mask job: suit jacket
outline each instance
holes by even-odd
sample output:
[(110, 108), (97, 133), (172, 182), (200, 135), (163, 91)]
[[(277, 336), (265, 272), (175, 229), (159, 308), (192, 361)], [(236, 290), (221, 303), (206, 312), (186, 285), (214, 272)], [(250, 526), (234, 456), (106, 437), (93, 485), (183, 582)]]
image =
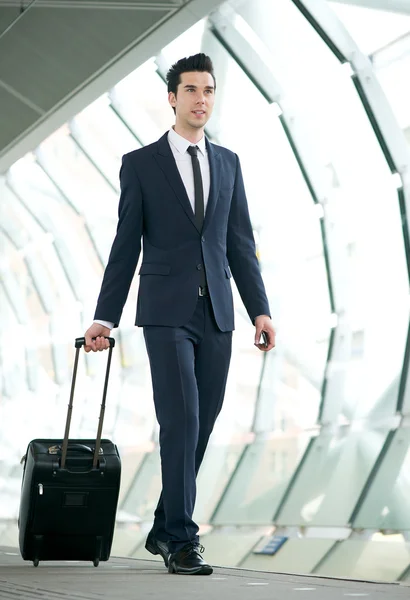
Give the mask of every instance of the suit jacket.
[(197, 229), (193, 211), (165, 133), (157, 142), (124, 155), (120, 172), (121, 191), (117, 231), (106, 268), (94, 318), (110, 321), (117, 327), (125, 304), (143, 243), (143, 258), (141, 266), (136, 318), (135, 325), (182, 326), (189, 322), (197, 304), (200, 270), (205, 268), (209, 293), (218, 327), (223, 331), (234, 330), (234, 311), (230, 278), (232, 274), (251, 320), (262, 314), (269, 314), (269, 307), (257, 257), (239, 160), (235, 153), (206, 141), (211, 177), (210, 191), (202, 232)]

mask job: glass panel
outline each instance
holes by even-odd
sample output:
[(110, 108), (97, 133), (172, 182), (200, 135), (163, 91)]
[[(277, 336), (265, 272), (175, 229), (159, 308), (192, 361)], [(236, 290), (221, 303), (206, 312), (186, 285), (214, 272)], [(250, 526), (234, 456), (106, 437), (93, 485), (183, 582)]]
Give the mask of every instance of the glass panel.
[[(49, 247), (51, 240), (46, 234), (42, 239), (30, 248), (30, 255), (26, 255), (25, 260), (29, 274), (33, 281), (34, 286), (41, 302), (45, 313), (50, 314), (56, 306), (56, 296), (58, 289), (56, 284), (47, 268), (47, 258), (51, 259)], [(42, 256), (43, 252), (46, 256), (44, 262)], [(40, 243), (42, 247), (37, 244)]]
[(307, 435), (296, 437), (287, 436), (282, 438), (265, 439), (261, 436), (248, 446), (232, 480), (229, 484), (214, 518), (213, 523), (218, 525), (243, 524), (265, 524), (271, 522), (289, 483), (293, 473), (306, 449), (309, 439)]
[(35, 393), (38, 389), (39, 379), (39, 371), (37, 355), (35, 349), (31, 348), (26, 348), (26, 354), (25, 363), (27, 371), (27, 382), (28, 390)]
[(206, 560), (212, 564), (219, 565), (226, 567), (237, 567), (243, 560), (259, 540), (266, 530), (262, 528), (257, 528), (253, 527), (250, 529), (246, 528), (242, 528), (230, 531), (223, 530), (221, 531), (213, 531), (205, 535), (201, 535), (200, 540), (202, 544), (206, 547)]
[(111, 94), (113, 104), (128, 125), (144, 145), (155, 142), (161, 136), (174, 124), (175, 120), (173, 112), (167, 101), (167, 87), (156, 71), (156, 66), (152, 58), (117, 84)]
[[(15, 247), (10, 244), (9, 239), (0, 232), (0, 254), (3, 258), (0, 262), (0, 313), (1, 317), (0, 336), (0, 360), (1, 390), (4, 395), (3, 401), (7, 398), (20, 398), (24, 392), (26, 385), (25, 350), (27, 330), (23, 325), (29, 321), (25, 303), (25, 273), (24, 264)], [(21, 267), (20, 272), (16, 271), (16, 264)]]
[[(117, 523), (114, 533), (113, 543), (111, 553), (112, 556), (123, 557), (127, 557), (134, 556), (133, 553), (138, 544), (145, 541), (146, 534), (137, 526), (129, 526), (131, 525), (122, 526)], [(145, 549), (145, 560), (150, 556)]]
[[(256, 0), (238, 5), (239, 18), (234, 23), (241, 32), (249, 24), (265, 51), (262, 57), (285, 92), (283, 103), (292, 107), (292, 117), (304, 133), (306, 148), (322, 177), (331, 178), (328, 197), (322, 199), (339, 237), (344, 242), (349, 260), (348, 278), (342, 282), (346, 303), (343, 318), (353, 332), (363, 332), (363, 342), (360, 357), (353, 351), (349, 363), (333, 367), (345, 369), (345, 399), (339, 416), (339, 408), (326, 407), (326, 419), (335, 421), (341, 416), (347, 419), (393, 415), (398, 395), (384, 393), (401, 372), (408, 325), (408, 280), (401, 221), (396, 185), (351, 78), (349, 70), (343, 67), (294, 4), (283, 0), (271, 3)], [(317, 288), (317, 280), (309, 287), (309, 276), (305, 279), (297, 297), (288, 295), (282, 304), (293, 306), (292, 316), (301, 326), (298, 342), (304, 344), (306, 339), (321, 340), (319, 329), (315, 335), (308, 335), (313, 320), (304, 307), (312, 289), (312, 299), (323, 301), (324, 286)], [(271, 174), (273, 165), (277, 165), (274, 177), (269, 177), (269, 190), (282, 170), (282, 155), (272, 161), (273, 136), (267, 134)], [(382, 354), (379, 348), (381, 320), (389, 321), (382, 344), (391, 351)], [(265, 117), (259, 130), (264, 134), (269, 131), (269, 120)], [(279, 254), (278, 262), (285, 267), (288, 248)], [(289, 206), (282, 193), (275, 196), (282, 206)], [(288, 235), (291, 227), (275, 228), (275, 237), (278, 231)], [(298, 207), (294, 212), (294, 227), (299, 225)], [(289, 330), (283, 333), (284, 343), (288, 346)], [(280, 289), (284, 282), (275, 278), (275, 286)], [(335, 280), (343, 274), (332, 271), (331, 276)], [(306, 241), (301, 237), (297, 246), (305, 247)], [(281, 314), (278, 323), (282, 342)], [(296, 282), (300, 277), (299, 271), (294, 271)], [(250, 143), (249, 150), (259, 157)], [(326, 315), (323, 304), (319, 315)], [(383, 230), (383, 245), (379, 242)], [(238, 135), (242, 134), (242, 128), (237, 128)]]
[(28, 244), (30, 239), (30, 233), (24, 226), (18, 199), (9, 188), (4, 185), (0, 189), (1, 193), (0, 214), (0, 227), (3, 232), (12, 245), (17, 248), (21, 248)]
[(332, 9), (336, 14), (360, 48), (365, 54), (370, 54), (387, 45), (392, 41), (408, 33), (410, 29), (410, 16), (404, 14), (404, 12), (399, 14), (392, 11), (382, 10), (380, 6), (373, 8), (362, 6), (357, 6), (332, 2), (328, 2)]
[(408, 474), (410, 467), (410, 431), (406, 429), (399, 429), (396, 433), (359, 512), (353, 524), (354, 528), (366, 528), (388, 530), (410, 530), (410, 482)]
[[(119, 450), (121, 458), (121, 484), (118, 504), (119, 508), (119, 512), (123, 513), (121, 506), (123, 501), (126, 497), (142, 463), (145, 454), (144, 452), (124, 447), (119, 447)], [(117, 439), (121, 439), (119, 435)]]
[[(4, 270), (0, 268), (1, 277), (0, 278), (0, 284), (3, 288), (4, 297), (4, 301), (8, 306), (13, 314), (20, 324), (28, 324), (28, 315), (22, 288), (19, 283), (16, 273), (9, 270)], [(1, 313), (3, 323), (9, 323), (9, 319), (6, 316), (5, 308)], [(0, 245), (4, 251), (4, 256), (6, 255), (7, 243)], [(2, 237), (0, 233), (0, 238)]]
[[(20, 468), (18, 477), (15, 476), (14, 468), (16, 461), (16, 437), (6, 431), (2, 431), (0, 438), (1, 449), (0, 452), (0, 495), (1, 499), (0, 508), (0, 520), (3, 519), (13, 521), (17, 518), (18, 508), (17, 498), (19, 498), (21, 490), (21, 477), (22, 469)], [(8, 408), (12, 401), (3, 396), (0, 405), (0, 423), (5, 426), (10, 425), (7, 418)], [(0, 545), (8, 545), (3, 539), (4, 531), (0, 532)], [(17, 404), (14, 396), (14, 404)]]
[(261, 353), (257, 352), (253, 345), (254, 330), (247, 315), (243, 315), (237, 308), (241, 301), (235, 298), (235, 329), (233, 341), (232, 355), (223, 408), (218, 418), (211, 438), (218, 444), (228, 444), (238, 436), (246, 435), (252, 425), (254, 414), (255, 404), (260, 377), (262, 362)]
[(59, 187), (78, 213), (84, 216), (91, 235), (102, 260), (106, 262), (115, 232), (115, 227), (117, 216), (118, 196), (93, 166), (70, 137), (66, 125), (42, 143), (37, 151), (38, 160), (45, 170)]
[(197, 480), (197, 495), (195, 509), (193, 518), (198, 523), (208, 523), (239, 460), (245, 445), (245, 443), (226, 446), (212, 444), (208, 446)]
[[(8, 258), (7, 271), (11, 270), (19, 279), (23, 290), (25, 284), (35, 288), (34, 294), (31, 298), (30, 307), (40, 302), (42, 311), (50, 313), (57, 300), (58, 288), (57, 276), (52, 276), (50, 270), (56, 266), (56, 257), (50, 245), (53, 238), (45, 232), (9, 189), (5, 188), (5, 201), (1, 210), (1, 215), (4, 219), (4, 223), (1, 227), (3, 232), (15, 247), (8, 250), (7, 254)], [(11, 186), (18, 174), (18, 163), (10, 174)]]
[(0, 534), (0, 542), (1, 546), (10, 548), (15, 549), (13, 548), (19, 549), (19, 543), (18, 538), (19, 534), (17, 524), (13, 523), (12, 524), (8, 523), (5, 528)]
[(146, 455), (137, 475), (122, 506), (122, 510), (128, 513), (137, 515), (141, 520), (152, 521), (155, 509), (157, 505), (162, 487), (161, 482), (161, 473), (159, 451), (156, 449)]
[(140, 147), (139, 143), (110, 107), (110, 101), (107, 95), (103, 95), (74, 118), (70, 124), (70, 128), (77, 141), (115, 188), (119, 189), (119, 171), (121, 164), (121, 159), (124, 154)]
[(203, 51), (202, 46), (202, 40), (206, 23), (207, 23), (206, 19), (202, 19), (165, 47), (161, 52), (161, 54), (170, 66), (181, 58), (181, 57), (195, 54)]
[(410, 564), (410, 552), (409, 545), (404, 543), (346, 540), (339, 545), (320, 566), (314, 573), (322, 576), (333, 577), (340, 577), (354, 579), (363, 579), (377, 581), (395, 581)]
[(50, 316), (50, 338), (52, 347), (53, 361), (55, 368), (56, 383), (61, 384), (71, 382), (72, 370), (72, 366), (71, 362), (72, 358), (73, 339), (75, 336), (74, 332), (80, 331), (81, 324), (76, 314), (72, 314), (69, 310), (65, 311), (62, 308)]
[[(204, 44), (206, 50), (213, 57), (216, 73), (223, 72), (225, 76), (218, 83), (215, 112), (210, 124), (210, 130), (219, 143), (239, 153), (250, 211), (263, 275), (276, 325), (280, 334), (280, 344), (274, 355), (268, 357), (262, 385), (255, 425), (256, 431), (270, 431), (294, 426), (309, 427), (316, 422), (320, 400), (324, 369), (326, 364), (330, 309), (319, 217), (283, 128), (273, 109), (214, 37), (207, 33)], [(235, 299), (238, 310), (243, 309), (237, 293)], [(255, 113), (263, 127), (255, 127)], [(253, 107), (251, 112), (243, 112), (244, 105)], [(241, 102), (237, 102), (237, 90), (241, 92)]]
[[(96, 259), (95, 252), (84, 226), (84, 219), (77, 214), (59, 192), (38, 164), (26, 157), (14, 165), (9, 174), (9, 180), (14, 189), (24, 203), (26, 208), (19, 209), (26, 215), (26, 221), (31, 220), (31, 229), (41, 223), (42, 231), (46, 230), (53, 235), (53, 242), (59, 258), (64, 269), (64, 273), (69, 280), (70, 288), (66, 288), (67, 284), (62, 277), (59, 285), (66, 286), (65, 293), (65, 307), (67, 307), (71, 295), (75, 292), (76, 296), (82, 298), (88, 296), (90, 287), (97, 286), (100, 280), (101, 266)], [(61, 266), (55, 275), (60, 274)]]
[[(285, 573), (311, 573), (314, 568), (329, 551), (335, 543), (335, 540), (329, 539), (288, 539), (275, 555), (271, 556), (251, 553), (241, 564), (241, 568), (247, 569)], [(257, 550), (265, 545), (270, 539), (265, 537), (255, 550)]]
[(120, 338), (116, 335), (119, 342), (118, 351), (121, 361), (121, 387), (118, 392), (119, 398), (118, 412), (115, 427), (115, 438), (121, 441), (121, 446), (134, 448), (151, 441), (156, 423), (152, 393), (151, 377), (148, 359), (145, 349), (145, 344), (141, 329), (137, 329), (133, 326), (136, 302), (130, 293), (122, 319), (125, 325), (121, 325)]
[(2, 522), (0, 520), (0, 545), (3, 545), (1, 544), (2, 534), (3, 532), (6, 528), (6, 521)]
[(88, 236), (84, 235), (84, 224), (64, 200), (39, 166), (32, 161), (23, 159), (14, 166), (9, 175), (10, 184), (24, 204), (17, 206), (19, 217), (29, 231), (33, 231), (34, 243), (41, 248), (42, 252), (47, 252), (47, 268), (52, 270), (52, 285), (56, 290), (56, 297), (55, 301), (68, 316), (78, 319), (79, 306), (76, 298), (89, 296), (92, 281), (96, 287), (99, 280), (95, 271), (95, 253), (91, 246)]
[(281, 525), (346, 526), (371, 471), (380, 453), (388, 432), (387, 428), (349, 433), (341, 431), (337, 436), (322, 434), (315, 439), (303, 466), (277, 519), (277, 523)]
[[(72, 423), (73, 431), (70, 435), (80, 437), (95, 438), (98, 422), (98, 417), (105, 377), (108, 353), (91, 353), (87, 355), (82, 352), (78, 371), (76, 389), (76, 405), (81, 407), (81, 411), (73, 411), (73, 419)], [(120, 360), (119, 353), (114, 350), (112, 357), (107, 405), (105, 410), (104, 425), (104, 437), (112, 439), (119, 408), (121, 383), (120, 376)], [(73, 343), (70, 343), (70, 371), (74, 361), (74, 352)]]

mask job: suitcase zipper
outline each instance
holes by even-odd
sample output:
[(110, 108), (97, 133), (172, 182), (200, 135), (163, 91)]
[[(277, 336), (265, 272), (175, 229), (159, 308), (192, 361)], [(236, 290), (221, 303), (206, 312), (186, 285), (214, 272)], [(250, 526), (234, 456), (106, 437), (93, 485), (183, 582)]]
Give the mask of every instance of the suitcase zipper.
[(44, 492), (43, 485), (44, 484), (39, 483), (38, 486), (39, 495), (43, 495), (43, 490)]

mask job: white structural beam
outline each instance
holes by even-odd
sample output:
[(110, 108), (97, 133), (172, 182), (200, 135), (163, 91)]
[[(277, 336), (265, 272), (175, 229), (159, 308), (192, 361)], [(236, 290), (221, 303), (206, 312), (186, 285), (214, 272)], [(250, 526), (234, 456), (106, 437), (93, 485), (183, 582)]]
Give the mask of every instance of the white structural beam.
[(380, 10), (396, 13), (403, 14), (410, 14), (410, 0), (331, 0), (331, 2), (354, 5), (371, 9)]
[[(43, 8), (82, 9), (104, 9), (119, 10), (123, 9), (130, 10), (139, 10), (146, 9), (150, 10), (157, 9), (168, 9), (174, 6), (178, 7), (190, 0), (175, 0), (172, 2), (164, 2), (153, 0), (91, 0), (76, 0), (74, 3), (73, 0), (32, 0), (32, 3), (36, 5), (36, 8)], [(23, 5), (21, 0), (0, 0), (0, 8), (19, 8), (23, 14), (28, 7)]]

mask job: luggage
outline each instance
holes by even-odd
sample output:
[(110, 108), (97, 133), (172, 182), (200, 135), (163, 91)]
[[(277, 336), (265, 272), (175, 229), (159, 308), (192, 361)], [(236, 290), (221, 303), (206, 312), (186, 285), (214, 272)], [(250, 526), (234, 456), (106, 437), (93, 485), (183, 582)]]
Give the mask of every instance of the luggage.
[(19, 545), (23, 559), (33, 561), (34, 566), (38, 566), (40, 560), (77, 560), (92, 561), (96, 567), (100, 562), (109, 560), (114, 530), (120, 483), (121, 465), (117, 447), (109, 440), (101, 439), (111, 359), (115, 340), (108, 337), (110, 344), (97, 436), (96, 440), (84, 439), (69, 439), (73, 400), (80, 348), (85, 344), (85, 338), (77, 338), (75, 342), (76, 352), (64, 439), (35, 439), (30, 442), (24, 459), (24, 467), (19, 518)]

